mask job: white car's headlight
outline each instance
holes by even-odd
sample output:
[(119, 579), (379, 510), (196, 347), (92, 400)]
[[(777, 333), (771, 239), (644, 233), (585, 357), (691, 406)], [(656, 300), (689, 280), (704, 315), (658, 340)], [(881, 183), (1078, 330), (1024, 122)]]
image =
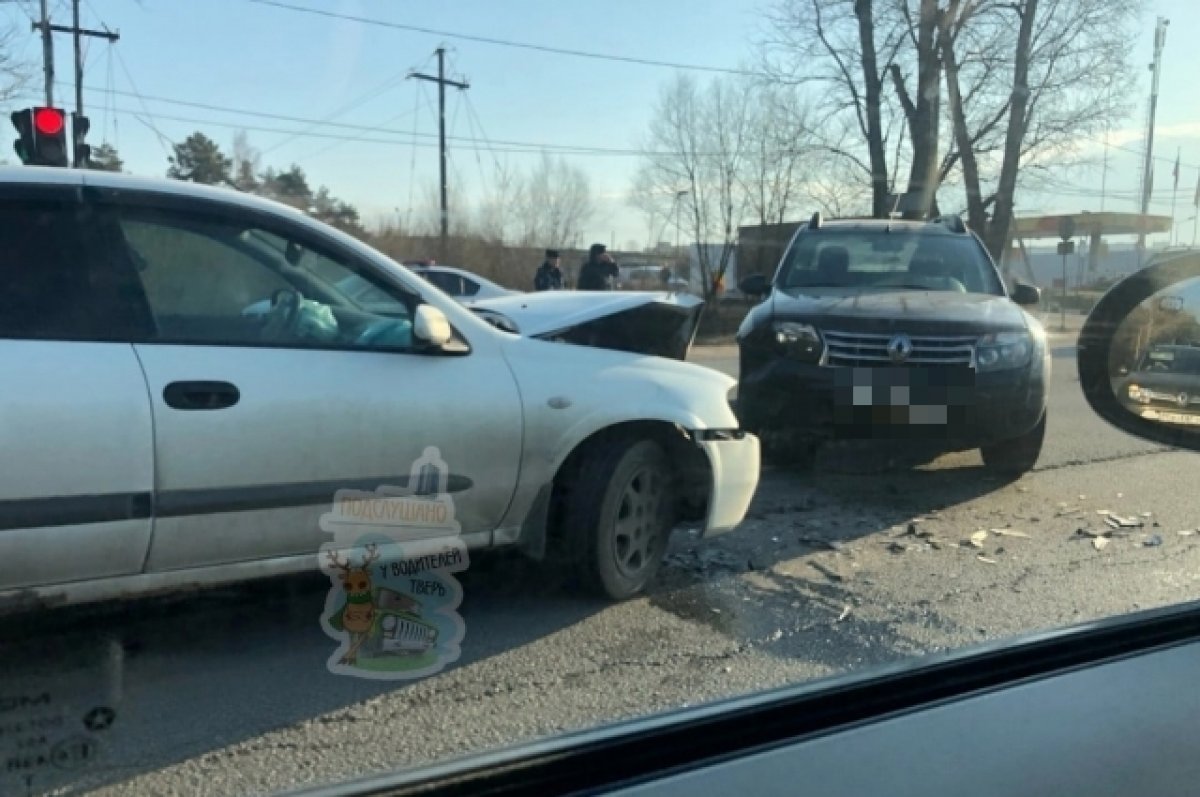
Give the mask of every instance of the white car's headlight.
[(976, 349), (976, 362), (978, 371), (983, 372), (1025, 367), (1030, 363), (1034, 347), (1033, 337), (1028, 332), (1005, 332), (986, 335), (979, 339)]

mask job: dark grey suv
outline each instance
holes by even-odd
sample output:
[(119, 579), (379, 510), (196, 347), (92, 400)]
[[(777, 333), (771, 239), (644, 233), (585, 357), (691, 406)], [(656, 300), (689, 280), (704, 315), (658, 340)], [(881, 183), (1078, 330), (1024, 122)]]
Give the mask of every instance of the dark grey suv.
[(1042, 324), (1020, 306), (1039, 302), (1039, 289), (1021, 284), (1010, 294), (982, 243), (956, 216), (927, 222), (876, 220), (823, 221), (818, 213), (794, 235), (772, 281), (759, 274), (745, 279), (739, 287), (746, 294), (766, 297), (748, 315), (738, 332), (740, 368), (737, 408), (743, 427), (761, 436), (767, 457), (796, 464), (808, 462), (822, 441), (841, 438), (907, 438), (947, 451), (981, 448), (987, 467), (1020, 474), (1036, 464), (1044, 436), (1050, 357)]

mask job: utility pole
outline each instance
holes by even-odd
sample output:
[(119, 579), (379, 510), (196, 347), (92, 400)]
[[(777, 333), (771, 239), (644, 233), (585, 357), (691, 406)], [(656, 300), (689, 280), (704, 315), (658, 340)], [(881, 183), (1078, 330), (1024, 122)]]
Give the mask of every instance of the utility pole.
[(80, 0), (72, 0), (72, 18), (75, 76), (76, 114), (83, 117), (83, 95), (82, 91), (83, 75), (83, 62), (81, 50), (80, 8)]
[(444, 69), (445, 48), (439, 47), (436, 51), (438, 62), (438, 73), (436, 77), (417, 73), (410, 73), (408, 77), (438, 83), (439, 99), (439, 128), (440, 174), (441, 257), (445, 258), (448, 242), (448, 203), (447, 180), (447, 154), (445, 132), (445, 86), (450, 85), (462, 90), (468, 89), (470, 84), (446, 79)]
[(1142, 217), (1141, 230), (1138, 236), (1139, 268), (1144, 261), (1146, 240), (1145, 225), (1145, 217), (1148, 213), (1150, 200), (1153, 170), (1153, 148), (1156, 112), (1161, 68), (1161, 59), (1169, 20), (1163, 17), (1159, 17), (1156, 24), (1153, 62), (1148, 66), (1152, 73), (1152, 86), (1150, 100), (1142, 190), (1141, 213)]
[[(105, 39), (110, 42), (119, 41), (119, 33), (86, 29), (80, 26), (80, 0), (72, 0), (72, 26), (53, 25), (48, 17), (47, 0), (41, 0), (41, 20), (32, 23), (33, 30), (40, 31), (43, 41), (46, 105), (54, 108), (53, 93), (54, 73), (52, 32), (67, 33), (73, 35), (76, 119), (83, 120), (83, 76), (82, 37), (86, 36)], [(75, 140), (73, 164), (77, 167), (83, 165), (79, 162), (80, 140)], [(82, 138), (77, 127), (76, 139)]]
[(49, 21), (47, 0), (41, 0), (40, 6), (41, 12), (41, 22), (34, 24), (34, 30), (40, 28), (42, 36), (46, 103), (48, 107), (53, 107), (53, 87), (54, 79), (53, 46), (52, 36)]

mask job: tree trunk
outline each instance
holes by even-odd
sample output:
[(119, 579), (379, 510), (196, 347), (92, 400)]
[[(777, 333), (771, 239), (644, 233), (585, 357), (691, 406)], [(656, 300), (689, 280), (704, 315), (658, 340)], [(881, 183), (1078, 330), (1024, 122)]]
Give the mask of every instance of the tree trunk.
[(996, 195), (993, 217), (985, 238), (989, 250), (995, 260), (999, 261), (1008, 245), (1009, 233), (1013, 217), (1015, 185), (1026, 131), (1026, 113), (1029, 99), (1028, 74), (1033, 25), (1037, 12), (1038, 0), (1024, 0), (1023, 4), (1017, 6), (1017, 13), (1021, 16), (1014, 61), (1013, 85), (1003, 160)]
[(874, 24), (872, 0), (855, 0), (854, 11), (858, 21), (865, 94), (865, 111), (867, 122), (867, 139), (871, 172), (872, 194), (872, 213), (877, 219), (888, 215), (888, 180), (886, 154), (883, 139), (883, 130), (881, 118), (882, 96), (882, 81), (878, 70), (874, 36)]
[(915, 104), (906, 91), (899, 67), (892, 64), (892, 75), (899, 98), (904, 108), (909, 128), (913, 154), (907, 191), (911, 196), (917, 198), (917, 202), (906, 207), (903, 217), (911, 219), (927, 218), (934, 203), (938, 184), (938, 154), (941, 64), (937, 53), (937, 33), (939, 18), (937, 0), (921, 0), (917, 34), (917, 55), (918, 61), (917, 96)]
[(954, 138), (961, 164), (967, 203), (968, 225), (980, 235), (985, 234), (987, 222), (980, 185), (979, 168), (968, 128), (960, 90), (957, 56), (954, 49), (954, 42), (950, 31), (954, 24), (959, 2), (954, 0), (944, 14), (939, 34), (940, 47), (952, 120)]

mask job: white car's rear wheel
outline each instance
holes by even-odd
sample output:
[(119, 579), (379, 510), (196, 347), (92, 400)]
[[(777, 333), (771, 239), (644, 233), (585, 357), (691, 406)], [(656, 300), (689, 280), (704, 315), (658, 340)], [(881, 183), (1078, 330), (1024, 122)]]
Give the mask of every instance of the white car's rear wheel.
[(632, 441), (624, 440), (603, 443), (590, 452), (580, 469), (567, 511), (567, 532), (575, 539), (576, 563), (586, 587), (612, 599), (623, 600), (640, 593), (656, 574), (661, 564), (675, 520), (675, 492), (669, 459), (660, 444), (649, 440)]

